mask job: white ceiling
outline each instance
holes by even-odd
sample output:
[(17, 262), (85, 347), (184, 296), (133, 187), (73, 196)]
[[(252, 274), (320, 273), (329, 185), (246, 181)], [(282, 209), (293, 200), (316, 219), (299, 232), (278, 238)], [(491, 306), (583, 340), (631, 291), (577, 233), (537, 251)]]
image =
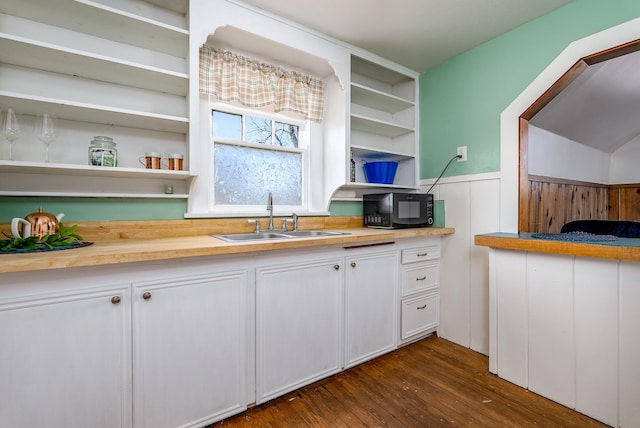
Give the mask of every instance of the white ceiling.
[(244, 0), (249, 4), (374, 53), (419, 72), (427, 69), (568, 3), (573, 0)]
[(585, 145), (595, 148), (606, 153), (613, 153), (640, 133), (640, 52), (635, 52), (591, 66), (575, 80), (558, 96), (548, 104), (531, 120), (531, 124)]

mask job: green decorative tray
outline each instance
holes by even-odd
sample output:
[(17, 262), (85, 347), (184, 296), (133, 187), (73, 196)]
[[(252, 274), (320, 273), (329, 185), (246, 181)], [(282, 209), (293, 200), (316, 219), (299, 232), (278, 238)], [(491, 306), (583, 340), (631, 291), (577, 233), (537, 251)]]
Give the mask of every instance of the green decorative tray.
[(29, 253), (44, 252), (64, 250), (84, 247), (93, 244), (93, 242), (82, 241), (78, 241), (71, 244), (70, 245), (58, 246), (50, 248), (43, 244), (37, 244), (37, 248), (33, 249), (18, 249), (4, 250), (0, 250), (0, 254), (12, 254)]

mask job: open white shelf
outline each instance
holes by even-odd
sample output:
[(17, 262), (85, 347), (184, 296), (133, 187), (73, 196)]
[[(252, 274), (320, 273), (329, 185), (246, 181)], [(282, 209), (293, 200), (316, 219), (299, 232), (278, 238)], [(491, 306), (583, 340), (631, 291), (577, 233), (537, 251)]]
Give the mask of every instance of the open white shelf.
[(21, 161), (0, 160), (0, 172), (8, 172), (28, 174), (81, 175), (85, 175), (97, 177), (143, 178), (161, 178), (179, 180), (187, 180), (193, 176), (187, 171), (180, 171), (160, 169), (131, 168), (115, 167), (105, 167), (86, 165), (55, 163), (48, 163)]
[(351, 128), (354, 130), (380, 135), (391, 138), (395, 138), (407, 134), (413, 133), (414, 129), (398, 125), (391, 122), (383, 121), (367, 117), (351, 114)]
[(141, 2), (135, 2), (139, 6), (135, 10), (130, 6), (133, 2), (120, 1), (62, 0), (46, 0), (47, 7), (43, 7), (43, 0), (3, 0), (2, 12), (9, 14), (71, 30), (86, 33), (91, 35), (185, 58), (188, 47), (189, 30), (188, 32), (185, 16), (177, 13), (163, 13), (162, 9), (149, 4), (150, 8), (144, 9)]
[(364, 146), (352, 145), (351, 147), (355, 156), (363, 158), (371, 161), (380, 160), (395, 161), (414, 158), (413, 154), (390, 151), (380, 150)]
[(0, 190), (0, 196), (11, 196), (34, 197), (65, 197), (92, 198), (96, 197), (105, 198), (130, 198), (153, 199), (188, 199), (189, 195), (187, 194), (178, 194), (148, 193), (134, 193), (128, 192), (124, 193), (94, 192), (57, 192), (53, 191), (49, 192), (45, 191), (23, 192), (17, 191), (4, 191)]
[(179, 95), (186, 95), (188, 91), (188, 74), (163, 69), (107, 56), (37, 41), (22, 37), (4, 33), (0, 33), (0, 62), (36, 69), (71, 75), (97, 80)]
[(395, 113), (412, 107), (416, 104), (412, 102), (394, 95), (388, 94), (378, 90), (354, 83), (351, 83), (351, 102), (357, 104), (380, 110), (389, 113)]
[(68, 100), (43, 97), (0, 90), (0, 105), (11, 106), (20, 114), (37, 115), (46, 112), (57, 118), (77, 121), (144, 129), (180, 133), (186, 133), (188, 129), (189, 118), (166, 115), (141, 111), (129, 110), (96, 104), (83, 103)]

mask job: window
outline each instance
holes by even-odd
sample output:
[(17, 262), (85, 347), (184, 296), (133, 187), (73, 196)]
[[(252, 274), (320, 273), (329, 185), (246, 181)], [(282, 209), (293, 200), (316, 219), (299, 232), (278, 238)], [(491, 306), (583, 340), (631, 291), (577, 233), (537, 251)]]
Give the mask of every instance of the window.
[(212, 211), (230, 211), (235, 212), (264, 210), (269, 192), (273, 195), (275, 206), (305, 211), (307, 204), (305, 198), (305, 161), (306, 147), (304, 135), (305, 124), (277, 115), (258, 116), (252, 111), (214, 108), (211, 115), (211, 126), (213, 150), (213, 172), (210, 203)]
[[(339, 177), (332, 179), (327, 191), (326, 165), (340, 166), (334, 161), (344, 156), (344, 89), (333, 68), (327, 60), (287, 45), (275, 44), (270, 40), (255, 35), (252, 43), (243, 31), (236, 34), (236, 29), (224, 27), (209, 36), (207, 44), (200, 47), (197, 119), (190, 121), (190, 171), (193, 175), (190, 184), (186, 217), (262, 217), (268, 214), (266, 208), (269, 191), (273, 194), (274, 215), (289, 217), (292, 213), (326, 215), (334, 181), (341, 181)], [(262, 46), (267, 53), (280, 49), (277, 63), (267, 63), (260, 59), (247, 57), (242, 53), (261, 51)], [(239, 52), (221, 51), (214, 46), (238, 45)], [(328, 84), (330, 96), (326, 98), (324, 86)], [(325, 105), (334, 107), (325, 115)], [(197, 100), (191, 99), (193, 108)]]

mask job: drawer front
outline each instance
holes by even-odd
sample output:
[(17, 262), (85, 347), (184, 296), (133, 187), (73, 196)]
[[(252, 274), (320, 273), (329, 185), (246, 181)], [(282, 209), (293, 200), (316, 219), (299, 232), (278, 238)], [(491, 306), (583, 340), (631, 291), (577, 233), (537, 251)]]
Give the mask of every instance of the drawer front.
[(402, 295), (404, 296), (430, 290), (438, 287), (439, 281), (439, 264), (436, 260), (431, 262), (409, 265), (402, 268)]
[(427, 246), (425, 247), (420, 247), (416, 248), (404, 249), (402, 251), (401, 263), (404, 264), (413, 263), (423, 261), (436, 259), (440, 258), (440, 246)]
[(401, 338), (404, 340), (410, 337), (438, 326), (439, 322), (439, 294), (436, 293), (428, 295), (402, 300), (402, 317)]

